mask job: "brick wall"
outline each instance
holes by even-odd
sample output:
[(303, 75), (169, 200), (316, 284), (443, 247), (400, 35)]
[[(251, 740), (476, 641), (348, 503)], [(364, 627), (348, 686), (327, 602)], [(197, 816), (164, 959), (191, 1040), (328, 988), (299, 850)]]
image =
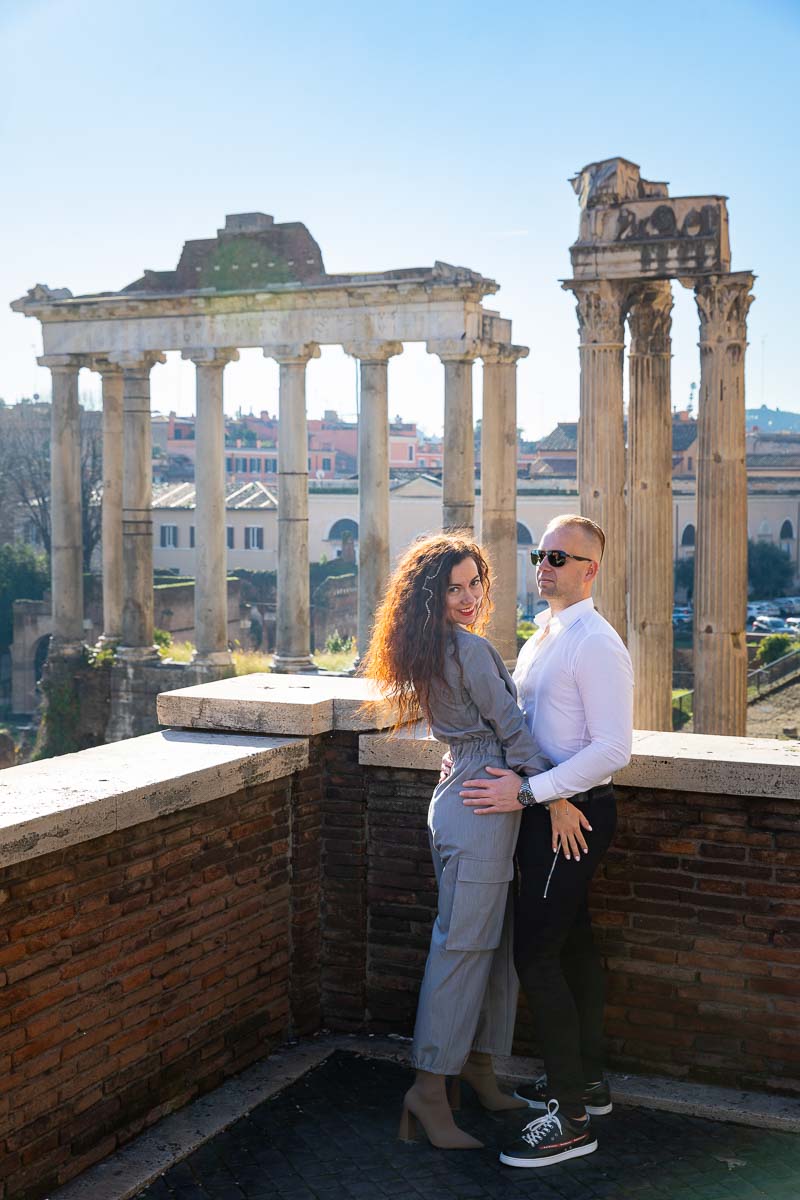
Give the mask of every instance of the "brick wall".
[[(290, 779), (273, 782), (0, 870), (0, 1196), (32, 1200), (106, 1155), (128, 1137), (262, 1056), (290, 1033), (290, 947), (303, 946), (307, 918), (301, 868), (290, 884)], [(312, 792), (319, 780), (309, 772), (295, 778), (294, 851), (301, 862)], [(316, 1022), (314, 985), (298, 970), (293, 991), (303, 1027)], [(290, 886), (295, 890), (294, 921), (290, 923)]]
[[(795, 802), (714, 795), (621, 789), (618, 834), (593, 886), (594, 921), (609, 969), (607, 1028), (610, 1062), (618, 1068), (661, 1073), (746, 1087), (800, 1092), (800, 834)], [(435, 891), (425, 831), (425, 816), (435, 774), (371, 767), (368, 774), (368, 840), (369, 920), (367, 999), (371, 1029), (410, 1034), (435, 904)], [(523, 1001), (518, 1020), (517, 1052), (532, 1053), (537, 1049)]]
[[(37, 1200), (147, 1126), (270, 1051), (292, 1033), (311, 1034), (321, 1027), (411, 1033), (436, 899), (425, 821), (435, 773), (358, 765), (358, 733), (344, 731), (309, 738), (309, 763), (302, 772), (0, 870), (0, 1200)], [(618, 837), (592, 888), (596, 925), (610, 969), (608, 1031), (611, 1062), (616, 1066), (752, 1087), (799, 1091), (800, 837), (794, 802), (630, 789), (622, 791)], [(518, 1025), (517, 1051), (536, 1050), (523, 1004)]]

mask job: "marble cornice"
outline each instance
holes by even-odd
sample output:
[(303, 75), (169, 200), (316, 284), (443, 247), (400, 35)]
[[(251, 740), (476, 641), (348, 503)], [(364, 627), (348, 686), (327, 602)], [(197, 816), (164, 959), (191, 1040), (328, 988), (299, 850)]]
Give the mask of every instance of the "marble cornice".
[(380, 280), (314, 285), (308, 288), (293, 284), (240, 292), (214, 292), (202, 291), (174, 294), (99, 294), (52, 300), (17, 299), (11, 305), (12, 310), (38, 319), (43, 323), (129, 319), (135, 317), (177, 317), (241, 312), (290, 311), (318, 308), (323, 309), (449, 303), (473, 303), (479, 307), (483, 297), (498, 290), (498, 285), (488, 279), (480, 283), (421, 279), (393, 281)]

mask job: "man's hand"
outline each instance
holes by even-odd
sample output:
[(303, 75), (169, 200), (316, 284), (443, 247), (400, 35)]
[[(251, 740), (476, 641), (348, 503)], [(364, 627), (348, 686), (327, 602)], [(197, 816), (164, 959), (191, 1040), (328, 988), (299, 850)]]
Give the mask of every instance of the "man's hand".
[(453, 768), (454, 762), (451, 752), (448, 749), (443, 756), (441, 761), (439, 781), (441, 783), (447, 779), (451, 773)]
[(465, 805), (472, 808), (477, 815), (516, 812), (522, 808), (518, 796), (522, 781), (519, 775), (510, 770), (488, 766), (484, 770), (497, 778), (466, 780), (460, 794)]
[(575, 805), (563, 798), (549, 804), (552, 835), (552, 850), (557, 853), (560, 845), (565, 857), (569, 860), (573, 855), (577, 862), (580, 858), (580, 850), (588, 854), (588, 848), (581, 828), (592, 832), (592, 828), (583, 812)]

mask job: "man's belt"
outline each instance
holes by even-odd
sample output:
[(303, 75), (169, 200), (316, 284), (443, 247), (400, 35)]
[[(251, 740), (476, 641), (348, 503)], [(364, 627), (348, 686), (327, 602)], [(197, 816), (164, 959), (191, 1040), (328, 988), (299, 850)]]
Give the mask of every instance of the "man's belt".
[(613, 781), (608, 783), (596, 786), (586, 791), (580, 792), (568, 798), (571, 803), (576, 803), (580, 804), (590, 800), (609, 798), (614, 796)]

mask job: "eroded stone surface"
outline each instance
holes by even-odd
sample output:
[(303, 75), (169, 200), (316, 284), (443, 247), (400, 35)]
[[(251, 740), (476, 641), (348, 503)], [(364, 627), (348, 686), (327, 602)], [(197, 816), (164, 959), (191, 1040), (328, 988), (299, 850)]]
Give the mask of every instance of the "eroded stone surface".
[(158, 717), (161, 724), (198, 729), (222, 729), (253, 733), (308, 736), (336, 729), (349, 730), (384, 728), (391, 723), (387, 711), (379, 709), (361, 713), (361, 704), (376, 697), (374, 686), (366, 679), (334, 676), (286, 675), (256, 673), (163, 693), (158, 698)]
[(308, 763), (307, 741), (169, 730), (9, 769), (0, 773), (0, 867), (76, 844), (180, 809), (201, 805), (244, 788), (302, 770)]
[[(778, 740), (644, 731), (635, 731), (632, 760), (629, 765), (615, 775), (615, 782), (623, 786), (693, 792), (800, 799), (800, 746)], [(419, 725), (390, 738), (383, 734), (363, 734), (360, 739), (359, 761), (364, 765), (438, 771), (445, 746), (426, 736), (424, 727)]]

